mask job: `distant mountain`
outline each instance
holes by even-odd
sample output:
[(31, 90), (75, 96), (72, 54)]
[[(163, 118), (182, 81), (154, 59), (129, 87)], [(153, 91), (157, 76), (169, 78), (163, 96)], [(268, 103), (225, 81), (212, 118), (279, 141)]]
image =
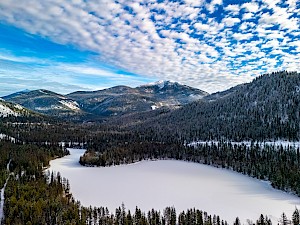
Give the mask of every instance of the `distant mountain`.
[(28, 91), (23, 91), (19, 92), (6, 96), (2, 97), (4, 100), (19, 104), (31, 110), (48, 115), (55, 116), (59, 116), (61, 117), (73, 115), (74, 116), (83, 113), (79, 107), (77, 102), (64, 96), (47, 90), (39, 89), (40, 90)]
[(109, 116), (143, 112), (153, 110), (164, 107), (169, 108), (177, 108), (183, 105), (200, 99), (209, 94), (208, 93), (185, 85), (182, 85), (176, 82), (164, 81), (132, 88), (125, 86), (118, 86), (99, 91), (87, 92), (75, 92), (67, 95), (68, 98), (75, 100), (79, 103), (80, 107), (87, 112), (100, 116)]
[(265, 75), (256, 78), (250, 83), (239, 85), (226, 91), (217, 93), (207, 96), (200, 100), (184, 106), (161, 116), (152, 118), (139, 125), (140, 132), (147, 132), (147, 130), (158, 132), (157, 136), (163, 136), (170, 135), (186, 141), (207, 140), (220, 140), (224, 139), (237, 140), (272, 140), (277, 139), (300, 140), (300, 74), (296, 72), (286, 72), (284, 71)]
[(26, 90), (19, 91), (11, 94), (7, 96), (2, 97), (5, 98), (13, 98), (17, 96), (19, 96), (23, 94), (25, 94), (31, 91), (28, 89), (24, 89)]
[(58, 94), (47, 90), (22, 91), (11, 94), (2, 98), (8, 101), (19, 104), (31, 110), (47, 115), (70, 119), (83, 120), (95, 120), (100, 118), (104, 119), (110, 117), (145, 112), (162, 108), (173, 109), (202, 98), (209, 94), (204, 91), (174, 82), (166, 81), (161, 81), (154, 83), (145, 85), (134, 88), (123, 86), (119, 86), (97, 91), (79, 91), (65, 95)]

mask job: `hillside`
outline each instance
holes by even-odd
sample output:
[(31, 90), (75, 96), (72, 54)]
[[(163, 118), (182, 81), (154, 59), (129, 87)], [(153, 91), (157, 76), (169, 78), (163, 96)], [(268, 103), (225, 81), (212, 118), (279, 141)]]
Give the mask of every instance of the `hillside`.
[(298, 140), (300, 136), (299, 121), (299, 117), (300, 107), (299, 103), (300, 97), (300, 74), (296, 72), (283, 72), (266, 74), (256, 78), (250, 83), (240, 85), (228, 90), (208, 96), (199, 101), (194, 102), (172, 112), (163, 115), (158, 118), (150, 119), (137, 128), (139, 132), (153, 131), (153, 135), (157, 136), (163, 139), (169, 136), (175, 137), (186, 141), (219, 139), (248, 140), (255, 140), (278, 139)]
[(67, 98), (65, 96), (46, 90), (38, 90), (14, 93), (2, 98), (11, 102), (16, 103), (36, 112), (52, 116), (66, 117), (71, 115), (74, 116), (79, 115), (83, 113), (79, 107), (77, 102)]
[(2, 99), (0, 99), (0, 118), (4, 118), (12, 116), (13, 117), (20, 117), (32, 115), (33, 113), (28, 110), (20, 105), (7, 102)]
[(99, 91), (89, 92), (75, 92), (67, 95), (67, 97), (72, 99), (78, 102), (83, 110), (98, 116), (117, 116), (134, 113), (137, 113), (154, 110), (165, 107), (173, 109), (202, 98), (208, 94), (206, 92), (174, 82), (166, 81), (162, 81), (133, 88), (125, 86), (117, 86)]

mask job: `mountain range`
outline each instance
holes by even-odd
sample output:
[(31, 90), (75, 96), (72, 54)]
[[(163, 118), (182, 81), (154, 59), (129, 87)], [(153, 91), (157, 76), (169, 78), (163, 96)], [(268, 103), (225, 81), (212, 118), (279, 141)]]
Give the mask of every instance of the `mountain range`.
[(195, 88), (180, 84), (176, 82), (164, 81), (160, 81), (155, 83), (145, 85), (134, 88), (123, 86), (119, 86), (97, 91), (79, 91), (64, 95), (58, 94), (54, 92), (42, 89), (30, 91), (26, 90), (2, 97), (4, 100), (18, 104), (33, 111), (47, 115), (62, 118), (77, 118), (86, 119), (105, 118), (130, 114), (145, 112), (162, 108), (174, 109), (202, 98), (208, 95), (208, 93)]

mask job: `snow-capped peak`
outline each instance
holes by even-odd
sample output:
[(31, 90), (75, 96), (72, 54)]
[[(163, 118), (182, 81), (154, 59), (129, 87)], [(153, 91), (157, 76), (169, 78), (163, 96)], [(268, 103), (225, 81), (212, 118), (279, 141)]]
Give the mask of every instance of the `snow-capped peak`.
[(158, 88), (161, 89), (165, 87), (166, 86), (170, 86), (176, 84), (178, 84), (178, 82), (175, 82), (167, 80), (158, 80), (160, 81), (153, 82), (143, 85), (139, 86), (142, 87), (156, 86), (160, 87)]

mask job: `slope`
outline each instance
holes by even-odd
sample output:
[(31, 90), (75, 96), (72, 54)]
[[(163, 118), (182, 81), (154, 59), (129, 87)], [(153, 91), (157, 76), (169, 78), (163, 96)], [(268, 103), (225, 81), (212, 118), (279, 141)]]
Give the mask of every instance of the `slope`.
[(65, 117), (72, 115), (73, 116), (79, 115), (83, 113), (79, 107), (77, 102), (62, 95), (46, 90), (39, 89), (41, 90), (28, 91), (24, 92), (19, 92), (3, 97), (3, 99), (19, 104), (27, 108), (36, 112), (42, 113), (46, 115)]
[(118, 86), (98, 91), (90, 92), (75, 92), (66, 96), (75, 100), (79, 103), (83, 110), (96, 115), (101, 116), (126, 115), (124, 114), (139, 113), (154, 110), (165, 107), (168, 108), (177, 108), (183, 105), (202, 98), (209, 93), (175, 82), (164, 81), (132, 88), (125, 86)]
[(284, 71), (275, 73), (263, 75), (255, 79), (250, 83), (240, 85), (224, 92), (217, 93), (206, 97), (199, 101), (194, 102), (174, 111), (156, 118), (147, 121), (137, 128), (139, 132), (153, 131), (153, 135), (163, 139), (169, 136), (175, 137), (185, 141), (204, 140), (211, 140), (230, 139), (239, 141), (244, 140), (254, 140), (279, 139), (298, 140), (300, 136), (299, 111), (300, 113), (300, 74), (296, 72), (288, 72)]

